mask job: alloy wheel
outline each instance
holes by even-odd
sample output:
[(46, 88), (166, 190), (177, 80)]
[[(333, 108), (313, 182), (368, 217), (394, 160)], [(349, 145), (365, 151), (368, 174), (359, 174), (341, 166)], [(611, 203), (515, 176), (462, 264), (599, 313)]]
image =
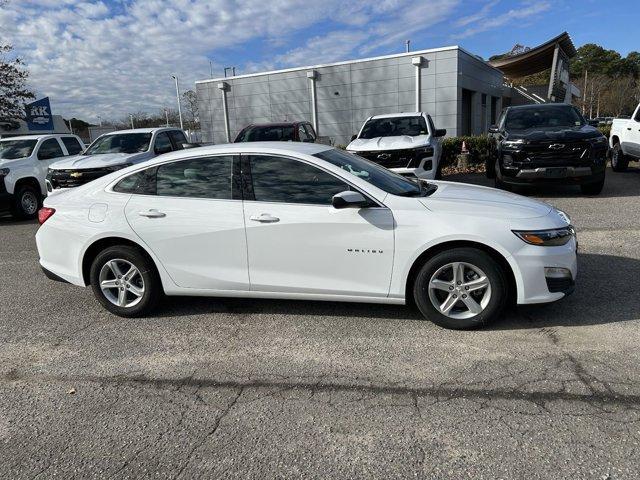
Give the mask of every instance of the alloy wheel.
[(430, 301), (437, 311), (446, 316), (455, 319), (465, 319), (473, 317), (481, 313), (487, 306), (491, 298), (491, 284), (486, 274), (477, 266), (464, 262), (453, 262), (440, 267), (429, 280), (428, 293)]
[(99, 274), (99, 282), (100, 288), (105, 298), (114, 305), (124, 308), (131, 308), (138, 304), (143, 298), (145, 291), (145, 282), (140, 272), (136, 266), (127, 260), (119, 259), (112, 259), (105, 263), (102, 267)]

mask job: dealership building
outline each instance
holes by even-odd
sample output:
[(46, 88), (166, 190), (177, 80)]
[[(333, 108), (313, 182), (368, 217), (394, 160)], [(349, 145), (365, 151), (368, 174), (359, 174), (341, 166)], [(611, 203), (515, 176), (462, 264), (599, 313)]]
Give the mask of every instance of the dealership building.
[(204, 80), (196, 82), (203, 142), (225, 143), (233, 140), (238, 132), (248, 124), (310, 120), (320, 137), (328, 137), (334, 145), (347, 145), (352, 134), (357, 133), (365, 120), (372, 115), (402, 112), (425, 111), (431, 115), (437, 128), (447, 129), (447, 136), (483, 134), (496, 120), (504, 105), (563, 100), (551, 99), (551, 93), (558, 94), (558, 85), (571, 92), (567, 78), (559, 74), (558, 64), (567, 69), (568, 59), (576, 53), (568, 34), (564, 33), (539, 46), (513, 55), (501, 63), (517, 73), (519, 66), (531, 64), (533, 58), (538, 59), (534, 70), (552, 69), (548, 97), (530, 93), (527, 89), (510, 85), (504, 71), (458, 46), (445, 47), (371, 58)]

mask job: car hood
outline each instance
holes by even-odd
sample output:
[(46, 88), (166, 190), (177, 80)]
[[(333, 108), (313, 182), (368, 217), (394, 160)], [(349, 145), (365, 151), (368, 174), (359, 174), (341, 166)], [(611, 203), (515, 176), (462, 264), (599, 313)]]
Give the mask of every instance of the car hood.
[(551, 128), (531, 129), (520, 131), (508, 131), (507, 140), (523, 140), (527, 142), (554, 141), (572, 141), (595, 138), (602, 136), (602, 133), (594, 127), (587, 125), (580, 127), (558, 128)]
[(392, 150), (414, 148), (429, 145), (429, 135), (409, 136), (405, 135), (403, 136), (377, 137), (370, 139), (355, 139), (347, 146), (347, 150), (354, 151), (369, 151)]
[(549, 214), (553, 207), (546, 203), (515, 194), (491, 188), (459, 183), (437, 181), (438, 188), (431, 196), (418, 199), (426, 208), (437, 213), (450, 214), (456, 214), (507, 219), (521, 219), (541, 217)]
[(50, 168), (57, 169), (82, 169), (101, 168), (120, 165), (127, 163), (137, 163), (153, 157), (149, 152), (146, 152), (133, 154), (117, 153), (89, 155), (81, 155), (73, 156), (52, 164)]

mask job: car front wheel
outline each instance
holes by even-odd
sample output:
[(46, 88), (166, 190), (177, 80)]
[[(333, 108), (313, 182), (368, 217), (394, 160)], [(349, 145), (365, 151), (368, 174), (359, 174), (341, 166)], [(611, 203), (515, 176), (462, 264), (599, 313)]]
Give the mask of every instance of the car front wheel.
[(504, 272), (494, 259), (482, 250), (471, 248), (455, 248), (437, 254), (426, 262), (418, 272), (414, 285), (413, 292), (415, 303), (425, 318), (443, 327), (453, 329), (470, 329), (484, 325), (498, 318), (506, 305), (507, 297), (507, 285)]
[(95, 296), (102, 305), (110, 312), (123, 317), (137, 317), (146, 315), (154, 309), (162, 295), (162, 285), (153, 262), (136, 249), (130, 246), (121, 245), (107, 248), (97, 255), (92, 264), (90, 272), (91, 285)]

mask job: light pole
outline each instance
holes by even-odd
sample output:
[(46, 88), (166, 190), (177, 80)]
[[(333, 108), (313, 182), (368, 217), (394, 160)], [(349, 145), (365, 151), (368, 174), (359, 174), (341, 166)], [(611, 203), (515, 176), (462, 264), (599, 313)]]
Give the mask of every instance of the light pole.
[(100, 115), (98, 115), (97, 118), (98, 118), (99, 126), (102, 126), (102, 119)]
[(184, 130), (183, 123), (181, 108), (180, 95), (179, 90), (178, 77), (174, 75), (171, 75), (175, 82), (176, 91), (176, 95), (178, 104), (178, 110), (181, 130)]
[(134, 126), (133, 115), (131, 114), (128, 115), (130, 116), (131, 127), (132, 129), (136, 128)]
[(166, 108), (165, 107), (164, 111), (166, 119), (166, 127), (170, 127), (169, 126), (168, 109)]

